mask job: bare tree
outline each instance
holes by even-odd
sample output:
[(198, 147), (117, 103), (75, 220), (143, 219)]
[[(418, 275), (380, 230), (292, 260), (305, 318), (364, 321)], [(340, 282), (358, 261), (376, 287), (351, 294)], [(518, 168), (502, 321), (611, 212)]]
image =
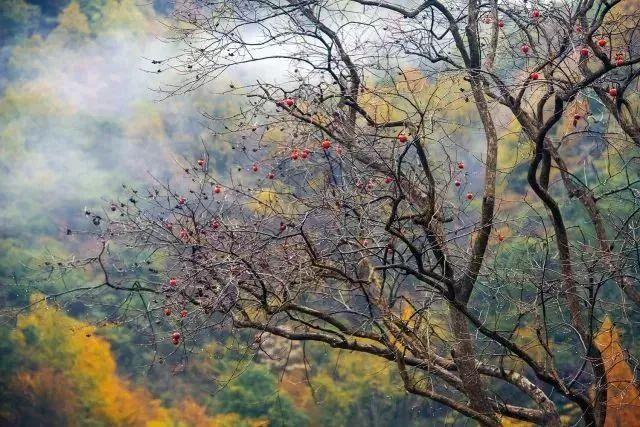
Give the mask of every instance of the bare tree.
[[(560, 425), (559, 403), (568, 403), (578, 408), (583, 425), (602, 426), (606, 420), (608, 384), (604, 359), (594, 339), (606, 315), (618, 325), (635, 330), (638, 304), (638, 172), (636, 168), (640, 136), (637, 84), (640, 73), (639, 12), (630, 1), (498, 2), (428, 0), (423, 2), (250, 0), (189, 0), (176, 5), (175, 41), (184, 47), (181, 55), (160, 62), (184, 77), (180, 86), (163, 88), (170, 95), (189, 92), (219, 78), (259, 69), (257, 79), (244, 84), (234, 81), (221, 96), (244, 97), (232, 115), (208, 114), (215, 137), (234, 146), (239, 168), (220, 178), (208, 170), (212, 152), (184, 167), (191, 187), (187, 193), (161, 183), (146, 194), (132, 193), (130, 201), (117, 204), (100, 236), (103, 250), (93, 260), (105, 271), (102, 286), (160, 295), (149, 314), (160, 317), (168, 306), (184, 307), (189, 316), (172, 340), (179, 345), (200, 329), (221, 325), (257, 330), (292, 340), (319, 341), (335, 348), (367, 353), (395, 363), (407, 391), (438, 402), (484, 425), (500, 425), (504, 417), (546, 425)], [(139, 277), (116, 259), (117, 247), (138, 251), (158, 265), (152, 277)], [(506, 166), (499, 161), (500, 153), (520, 151), (522, 156)], [(466, 141), (471, 133), (483, 146)]]

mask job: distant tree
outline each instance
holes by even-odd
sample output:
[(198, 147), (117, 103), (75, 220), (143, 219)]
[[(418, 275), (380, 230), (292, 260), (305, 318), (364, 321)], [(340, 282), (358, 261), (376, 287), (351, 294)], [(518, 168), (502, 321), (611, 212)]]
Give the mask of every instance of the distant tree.
[(277, 394), (277, 385), (274, 377), (265, 366), (254, 365), (249, 367), (234, 380), (230, 382), (214, 397), (220, 413), (237, 413), (249, 418), (265, 418), (269, 421), (269, 425), (289, 425), (302, 426), (306, 425), (306, 418), (293, 406), (289, 396)]
[(76, 37), (80, 39), (87, 36), (90, 32), (88, 19), (82, 12), (78, 3), (72, 1), (60, 14), (58, 18), (58, 25), (56, 29), (59, 33), (62, 32), (61, 36), (68, 39), (72, 42)]
[(73, 426), (78, 425), (79, 400), (68, 378), (61, 373), (49, 368), (44, 368), (31, 372), (20, 372), (9, 384), (8, 392), (14, 405), (11, 409), (11, 416), (7, 425), (18, 425), (23, 426), (52, 424), (57, 425), (68, 425)]
[[(100, 253), (75, 265), (99, 265), (104, 275), (96, 286), (156, 295), (145, 316), (163, 318), (184, 314), (170, 340), (185, 351), (198, 331), (220, 325), (266, 332), (295, 341), (318, 341), (334, 348), (371, 354), (395, 366), (407, 392), (430, 399), (486, 426), (518, 420), (553, 426), (575, 413), (588, 426), (605, 426), (609, 387), (603, 351), (594, 341), (605, 315), (634, 334), (638, 324), (638, 149), (640, 145), (638, 82), (640, 71), (639, 11), (631, 1), (462, 2), (433, 0), (404, 3), (363, 0), (332, 1), (254, 0), (212, 1), (185, 0), (175, 5), (175, 41), (185, 47), (181, 56), (155, 61), (162, 70), (171, 69), (185, 77), (181, 85), (163, 88), (168, 95), (190, 92), (224, 75), (240, 76), (243, 71), (261, 70), (253, 83), (234, 82), (220, 97), (246, 96), (237, 113), (223, 117), (210, 114), (212, 132), (235, 148), (238, 167), (223, 177), (208, 173), (215, 151), (184, 165), (189, 190), (162, 183), (147, 190), (134, 190), (107, 209), (109, 219), (99, 233)], [(621, 339), (619, 344), (635, 367), (638, 351)], [(118, 256), (121, 249), (139, 254), (134, 263)]]
[(595, 342), (602, 354), (606, 371), (608, 388), (607, 413), (606, 426), (613, 426), (632, 425), (637, 420), (640, 396), (636, 374), (629, 365), (628, 358), (620, 342), (620, 335), (609, 319), (605, 318), (602, 324), (600, 332), (596, 335)]
[(10, 1), (0, 3), (0, 41), (4, 45), (20, 37), (27, 37), (37, 29), (40, 16), (40, 10), (37, 6), (31, 5), (23, 0)]
[(61, 11), (72, 1), (70, 0), (28, 0), (27, 3), (34, 5), (40, 8), (43, 14), (47, 16), (52, 18), (56, 18)]

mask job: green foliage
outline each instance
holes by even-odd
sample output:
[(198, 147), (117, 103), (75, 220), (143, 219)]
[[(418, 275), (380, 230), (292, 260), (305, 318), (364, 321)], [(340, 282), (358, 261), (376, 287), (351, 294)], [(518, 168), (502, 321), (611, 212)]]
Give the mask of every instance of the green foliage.
[(7, 386), (19, 365), (19, 357), (10, 339), (10, 328), (3, 326), (0, 329), (0, 424), (4, 424), (11, 417), (12, 409), (12, 394)]
[[(323, 408), (318, 415), (322, 421), (322, 425), (333, 426), (352, 425), (363, 419), (369, 419), (377, 425), (393, 425), (397, 415), (395, 409), (403, 404), (406, 398), (400, 378), (390, 365), (382, 359), (353, 352), (330, 352), (328, 360), (320, 365), (312, 377), (311, 382), (316, 392), (316, 397)], [(412, 425), (407, 421), (406, 425)], [(403, 415), (411, 417), (410, 414)]]
[(222, 412), (234, 412), (250, 418), (261, 418), (266, 416), (272, 426), (304, 426), (307, 422), (306, 417), (299, 411), (295, 409), (290, 399), (277, 391), (276, 378), (265, 366), (251, 365), (236, 379), (231, 382), (215, 395), (216, 405)]

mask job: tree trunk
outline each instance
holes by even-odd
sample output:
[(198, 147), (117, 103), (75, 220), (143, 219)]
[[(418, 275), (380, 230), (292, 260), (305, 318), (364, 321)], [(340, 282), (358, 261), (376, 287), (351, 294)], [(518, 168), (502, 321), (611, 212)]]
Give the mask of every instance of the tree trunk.
[[(454, 341), (452, 348), (452, 355), (462, 381), (462, 385), (466, 395), (469, 399), (471, 408), (476, 411), (495, 419), (495, 415), (476, 366), (475, 353), (473, 342), (473, 337), (470, 333), (466, 316), (454, 307), (449, 306), (450, 326)], [(497, 419), (495, 425), (499, 425)]]

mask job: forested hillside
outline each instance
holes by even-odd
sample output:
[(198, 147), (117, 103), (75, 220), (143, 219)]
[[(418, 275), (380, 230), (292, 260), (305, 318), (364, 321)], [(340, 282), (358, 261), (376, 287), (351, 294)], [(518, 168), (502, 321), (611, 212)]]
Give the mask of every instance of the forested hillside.
[(0, 5), (0, 426), (225, 426), (636, 425), (640, 412), (638, 370), (640, 179), (639, 11), (637, 2), (486, 2), (253, 1), (12, 0)]

